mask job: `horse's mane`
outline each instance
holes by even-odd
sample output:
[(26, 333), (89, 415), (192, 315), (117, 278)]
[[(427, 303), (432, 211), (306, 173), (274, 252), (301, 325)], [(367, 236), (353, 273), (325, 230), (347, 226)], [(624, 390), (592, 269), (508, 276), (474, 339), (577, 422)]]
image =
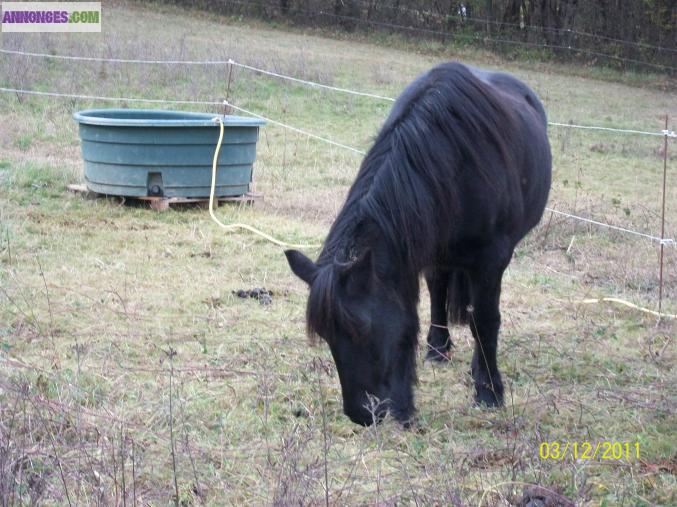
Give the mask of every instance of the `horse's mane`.
[[(467, 67), (458, 63), (447, 63), (434, 68), (411, 84), (397, 100), (389, 116), (363, 161), (343, 207), (331, 228), (317, 263), (323, 272), (314, 283), (308, 305), (309, 331), (319, 331), (337, 320), (352, 319), (334, 296), (336, 277), (329, 265), (336, 261), (345, 262), (355, 258), (374, 241), (384, 242), (393, 262), (399, 263), (399, 271), (410, 275), (418, 293), (418, 275), (422, 267), (431, 262), (435, 248), (453, 233), (454, 219), (458, 214), (458, 180), (473, 170), (483, 180), (490, 195), (499, 195), (517, 182), (516, 161), (511, 159), (509, 145), (517, 142), (515, 113), (503, 104), (513, 99), (475, 76)], [(500, 175), (495, 169), (502, 165)]]
[[(463, 64), (447, 63), (434, 68), (409, 86), (398, 100), (363, 162), (345, 203), (330, 231), (319, 259), (320, 263), (334, 259), (349, 260), (351, 251), (345, 241), (357, 223), (366, 220), (373, 221), (393, 251), (403, 253), (408, 265), (413, 268), (421, 261), (422, 243), (436, 243), (430, 239), (439, 235), (440, 218), (447, 224), (457, 211), (457, 179), (462, 171), (476, 171), (485, 182), (492, 193), (502, 191), (501, 182), (515, 175), (515, 162), (510, 158), (508, 146), (514, 131), (514, 114), (504, 104), (506, 97), (478, 78)], [(504, 176), (491, 171), (499, 162), (504, 165)]]

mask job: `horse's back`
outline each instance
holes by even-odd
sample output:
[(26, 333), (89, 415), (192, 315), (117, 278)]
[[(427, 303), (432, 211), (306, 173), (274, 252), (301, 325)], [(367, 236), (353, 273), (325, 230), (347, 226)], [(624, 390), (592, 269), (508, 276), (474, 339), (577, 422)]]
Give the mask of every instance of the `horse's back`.
[(547, 118), (545, 110), (540, 100), (534, 91), (522, 81), (508, 73), (492, 71), (454, 62), (447, 62), (439, 65), (421, 75), (408, 85), (398, 98), (393, 107), (384, 125), (386, 129), (406, 114), (407, 108), (418, 100), (427, 88), (431, 86), (431, 81), (459, 75), (459, 71), (466, 70), (473, 76), (499, 93), (515, 101), (513, 107), (519, 108), (523, 106), (527, 106), (538, 114), (543, 126), (547, 126)]
[(497, 90), (510, 96), (517, 101), (517, 106), (527, 105), (536, 112), (541, 121), (543, 126), (547, 127), (547, 116), (544, 108), (540, 100), (534, 91), (523, 82), (510, 74), (499, 72), (490, 71), (468, 66), (469, 70), (479, 79)]
[[(503, 234), (515, 245), (540, 219), (549, 193), (551, 173), (551, 157), (547, 131), (547, 119), (544, 107), (533, 90), (520, 80), (509, 74), (470, 67), (456, 62), (449, 62), (437, 66), (421, 76), (409, 85), (398, 99), (384, 127), (384, 132), (407, 120), (412, 110), (432, 99), (439, 100), (438, 107), (453, 111), (445, 118), (451, 118), (459, 125), (447, 127), (446, 135), (466, 134), (469, 126), (475, 128), (477, 132), (492, 131), (489, 137), (478, 135), (464, 138), (461, 148), (474, 156), (462, 156), (468, 170), (451, 169), (449, 177), (454, 178), (456, 187), (455, 197), (458, 201), (458, 210), (463, 218), (454, 225), (456, 240), (476, 242), (477, 236), (490, 237)], [(430, 124), (439, 124), (441, 116), (434, 107), (424, 107)], [(481, 129), (475, 127), (483, 121)]]

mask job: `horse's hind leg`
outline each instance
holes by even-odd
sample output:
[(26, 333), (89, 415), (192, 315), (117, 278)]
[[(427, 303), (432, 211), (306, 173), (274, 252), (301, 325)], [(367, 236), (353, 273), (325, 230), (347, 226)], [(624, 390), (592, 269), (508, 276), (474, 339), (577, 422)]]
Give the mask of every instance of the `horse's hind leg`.
[(477, 270), (470, 276), (472, 308), (468, 313), (468, 322), (475, 340), (475, 348), (471, 365), (471, 369), (475, 384), (476, 396), (476, 401), (491, 406), (499, 406), (503, 404), (503, 398), (504, 390), (497, 364), (497, 350), (498, 334), (501, 321), (499, 305), (502, 275), (508, 261), (502, 266)]
[(449, 272), (441, 269), (432, 268), (426, 271), (425, 276), (430, 295), (431, 303), (431, 324), (427, 338), (427, 351), (425, 359), (440, 362), (445, 362), (449, 360), (449, 351), (453, 345), (448, 328), (448, 320), (446, 304), (447, 296), (447, 288), (449, 280)]

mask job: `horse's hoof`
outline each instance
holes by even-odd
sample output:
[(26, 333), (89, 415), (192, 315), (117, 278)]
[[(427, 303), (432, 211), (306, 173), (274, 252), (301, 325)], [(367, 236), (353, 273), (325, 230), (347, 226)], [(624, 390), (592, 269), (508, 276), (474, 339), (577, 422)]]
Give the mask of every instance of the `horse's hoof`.
[(436, 349), (428, 346), (428, 350), (425, 357), (424, 361), (431, 361), (441, 363), (446, 363), (450, 361), (452, 356), (452, 352), (451, 349), (445, 351), (445, 350)]
[(423, 433), (423, 426), (421, 426), (418, 420), (414, 417), (400, 422), (401, 425), (404, 430), (411, 431), (415, 433)]
[(475, 402), (478, 406), (490, 408), (502, 407), (504, 403), (503, 398), (502, 385), (498, 386), (498, 389), (494, 390), (491, 385), (486, 385), (484, 386), (476, 386)]

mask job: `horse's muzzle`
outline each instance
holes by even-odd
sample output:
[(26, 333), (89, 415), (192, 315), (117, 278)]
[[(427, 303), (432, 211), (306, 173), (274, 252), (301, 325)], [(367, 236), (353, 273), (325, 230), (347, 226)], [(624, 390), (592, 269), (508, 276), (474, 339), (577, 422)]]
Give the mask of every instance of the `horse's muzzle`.
[(383, 402), (376, 404), (370, 403), (366, 396), (359, 402), (346, 402), (344, 399), (344, 412), (350, 419), (354, 423), (364, 426), (370, 426), (375, 423), (380, 423), (385, 417), (388, 412), (388, 404)]

